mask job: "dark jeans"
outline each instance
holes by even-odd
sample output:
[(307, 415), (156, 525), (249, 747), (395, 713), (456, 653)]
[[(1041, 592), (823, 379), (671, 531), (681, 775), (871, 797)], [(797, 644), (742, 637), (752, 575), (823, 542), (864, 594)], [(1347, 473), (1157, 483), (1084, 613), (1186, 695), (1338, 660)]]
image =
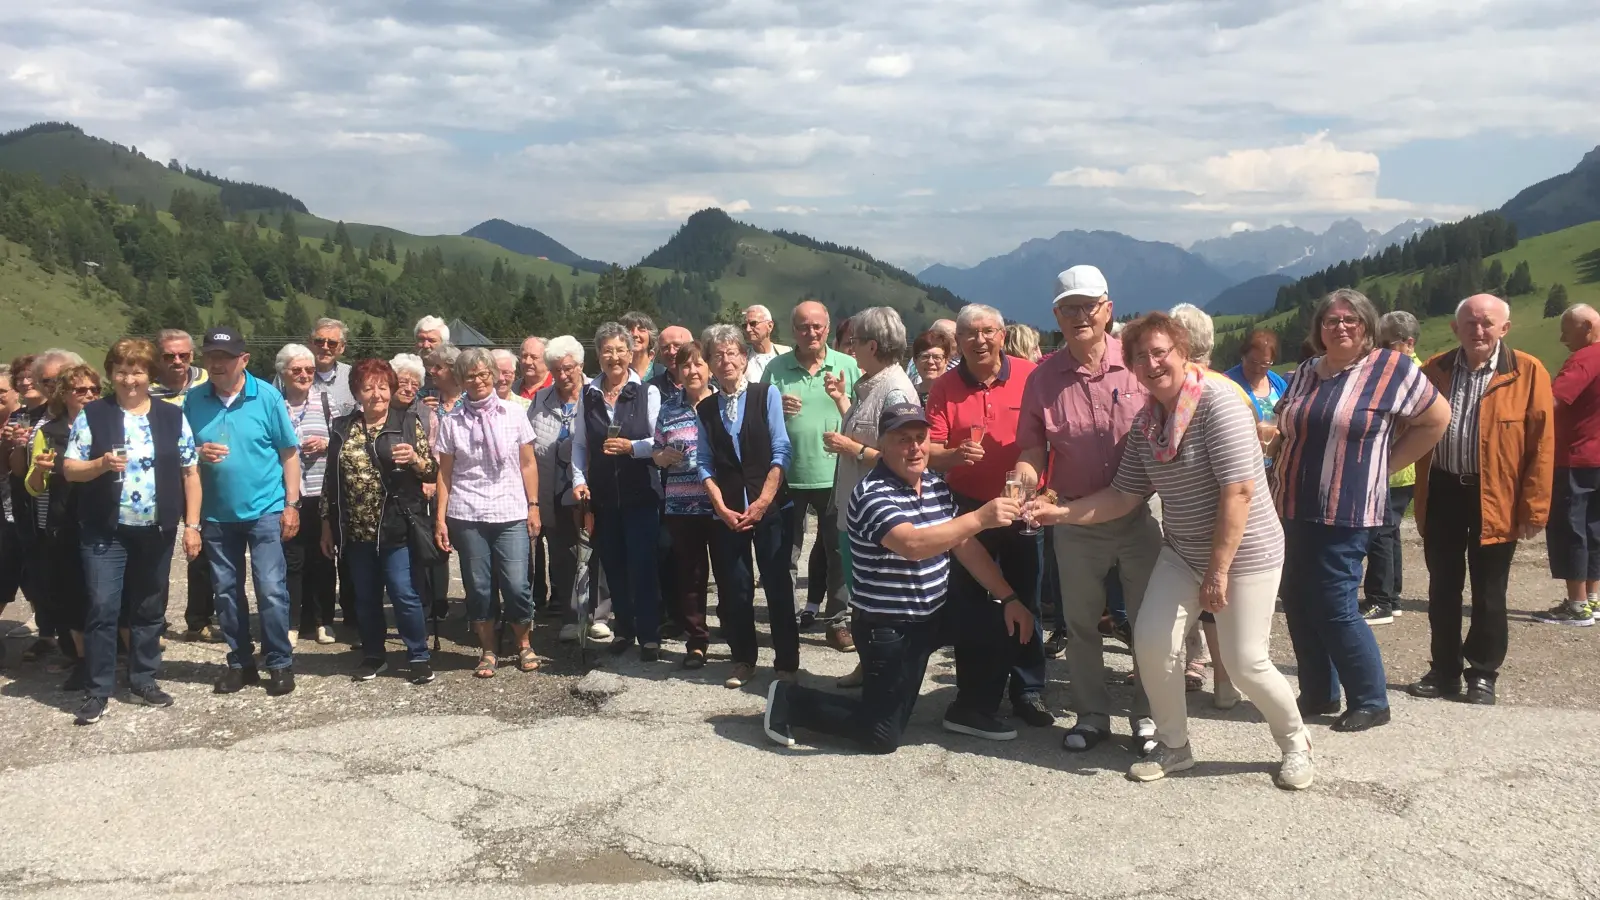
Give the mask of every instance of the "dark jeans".
[(214, 585), (209, 560), (204, 552), (186, 565), (187, 585), (187, 600), (185, 612), (186, 629), (190, 631), (198, 631), (211, 624), (216, 612)]
[(793, 672), (799, 669), (799, 635), (788, 563), (788, 506), (782, 509), (772, 509), (752, 530), (733, 532), (720, 519), (712, 526), (711, 557), (718, 588), (718, 612), (733, 662), (756, 664), (758, 643), (754, 606), (755, 581), (752, 560), (760, 573), (766, 597), (769, 621), (775, 654), (774, 667), (778, 672)]
[(652, 505), (643, 507), (595, 508), (593, 541), (599, 554), (610, 592), (617, 625), (615, 638), (626, 643), (636, 639), (642, 644), (657, 644), (660, 621), (659, 570), (657, 559), (660, 525), (658, 508)]
[(314, 633), (318, 626), (334, 626), (336, 601), (335, 562), (324, 555), (320, 547), (321, 529), (321, 497), (303, 497), (301, 515), (302, 527), (295, 537), (284, 545), (287, 583), (290, 605), (290, 623), (296, 623), (301, 632)]
[[(956, 622), (955, 654), (958, 704), (993, 716), (997, 711), (1001, 696), (1008, 693), (1014, 704), (1027, 695), (1039, 695), (1046, 681), (1038, 596), (1042, 562), (1041, 535), (1022, 535), (1020, 522), (1010, 527), (983, 531), (976, 535), (1020, 599), (1035, 616), (1034, 632), (1025, 645), (1007, 631), (1002, 606), (959, 564), (950, 567), (949, 599)], [(968, 512), (982, 505), (963, 497), (956, 497), (958, 513)]]
[(0, 610), (15, 599), (17, 592), (23, 588), (24, 580), (24, 553), (13, 522), (0, 521)]
[(1414, 494), (1414, 486), (1390, 487), (1385, 523), (1375, 530), (1369, 549), (1364, 587), (1366, 601), (1390, 612), (1399, 607), (1403, 586), (1403, 557), (1401, 537), (1401, 525)]
[(709, 515), (666, 515), (665, 530), (669, 532), (675, 552), (675, 572), (674, 583), (677, 593), (670, 598), (674, 611), (674, 619), (684, 625), (687, 650), (706, 650), (710, 642), (706, 621), (709, 562), (708, 556), (715, 518)]
[(947, 606), (921, 621), (894, 621), (853, 609), (850, 625), (864, 674), (859, 698), (797, 685), (788, 690), (790, 724), (853, 740), (869, 753), (893, 753), (900, 744), (914, 708), (931, 654), (947, 643), (945, 631)]
[(112, 534), (82, 538), (74, 568), (81, 567), (87, 584), (89, 601), (84, 636), (89, 696), (109, 699), (114, 690), (120, 615), (127, 608), (130, 634), (129, 659), (129, 685), (136, 690), (153, 685), (162, 659), (161, 634), (165, 627), (167, 588), (175, 537), (174, 530), (155, 527), (118, 526)]
[(287, 586), (281, 536), (281, 513), (272, 513), (255, 520), (239, 522), (204, 522), (202, 528), (202, 537), (216, 590), (219, 623), (229, 646), (228, 665), (233, 668), (255, 667), (255, 646), (250, 633), (249, 607), (243, 584), (247, 546), (262, 635), (263, 663), (268, 670), (290, 667), (292, 663), (292, 648), (286, 639), (289, 626)]
[[(1478, 485), (1462, 485), (1457, 477), (1435, 469), (1430, 475), (1424, 549), (1429, 575), (1429, 619), (1433, 670), (1444, 679), (1458, 678), (1464, 671), (1494, 679), (1506, 656), (1508, 643), (1507, 591), (1510, 568), (1517, 542), (1481, 545), (1481, 495)], [(1464, 643), (1461, 636), (1463, 593), (1470, 570), (1472, 618)]]
[(35, 569), (38, 574), (36, 583), (49, 615), (41, 615), (36, 603), (36, 618), (40, 635), (57, 639), (63, 653), (75, 659), (77, 655), (72, 632), (82, 633), (86, 626), (89, 598), (78, 529), (74, 526), (39, 536), (34, 551), (39, 562)]
[(395, 613), (396, 629), (406, 649), (409, 663), (427, 662), (430, 658), (427, 642), (427, 629), (422, 602), (413, 582), (410, 549), (404, 543), (380, 547), (376, 542), (351, 542), (344, 549), (357, 601), (357, 622), (361, 638), (363, 656), (368, 659), (381, 659), (385, 656), (386, 620), (383, 608), (385, 588)]
[[(1551, 513), (1546, 531), (1547, 549), (1552, 576), (1564, 580), (1600, 581), (1600, 468), (1557, 468), (1554, 473)], [(0, 603), (9, 595), (0, 592)]]
[(1284, 520), (1286, 561), (1296, 580), (1284, 588), (1284, 611), (1296, 658), (1302, 707), (1337, 703), (1342, 684), (1348, 709), (1388, 709), (1386, 682), (1381, 654), (1371, 629), (1360, 614), (1357, 598), (1362, 563), (1370, 544), (1372, 528), (1343, 527), (1293, 520)]
[(789, 515), (788, 532), (790, 536), (789, 569), (792, 583), (797, 583), (799, 564), (805, 536), (805, 522), (808, 512), (815, 514), (818, 522), (817, 534), (807, 561), (807, 606), (820, 608), (824, 617), (831, 618), (844, 611), (847, 599), (844, 584), (844, 567), (840, 555), (840, 544), (837, 528), (837, 513), (832, 504), (832, 487), (817, 489), (789, 489), (789, 496), (792, 502)]
[(657, 568), (659, 596), (661, 600), (663, 618), (675, 624), (686, 632), (690, 629), (675, 599), (679, 597), (679, 580), (682, 574), (676, 556), (675, 531), (666, 525), (667, 517), (663, 506), (658, 513), (663, 524), (658, 533), (657, 546)]

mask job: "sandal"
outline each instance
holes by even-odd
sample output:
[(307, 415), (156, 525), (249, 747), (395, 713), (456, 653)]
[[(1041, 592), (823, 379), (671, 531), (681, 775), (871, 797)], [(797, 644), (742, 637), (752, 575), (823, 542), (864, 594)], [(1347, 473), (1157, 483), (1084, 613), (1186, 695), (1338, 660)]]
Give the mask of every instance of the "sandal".
[(1187, 665), (1185, 673), (1185, 687), (1187, 692), (1197, 692), (1203, 688), (1205, 679), (1205, 665), (1197, 660)]
[(683, 661), (683, 667), (686, 669), (698, 669), (704, 667), (706, 660), (706, 654), (704, 650), (698, 649), (693, 649), (688, 651)]
[(535, 651), (530, 647), (523, 647), (518, 652), (516, 665), (521, 672), (528, 673), (538, 670), (540, 665), (538, 657)]
[(1108, 735), (1106, 731), (1092, 725), (1077, 725), (1068, 731), (1063, 740), (1063, 748), (1070, 752), (1086, 752), (1091, 750), (1105, 739)]
[(474, 672), (474, 677), (485, 679), (495, 676), (498, 664), (498, 659), (495, 653), (485, 650), (481, 655)]

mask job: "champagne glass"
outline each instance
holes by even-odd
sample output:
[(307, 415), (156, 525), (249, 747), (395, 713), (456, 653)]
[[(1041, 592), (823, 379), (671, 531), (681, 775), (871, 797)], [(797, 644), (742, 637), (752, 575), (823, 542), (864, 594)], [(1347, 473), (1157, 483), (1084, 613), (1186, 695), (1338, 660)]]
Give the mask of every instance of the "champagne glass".
[[(118, 442), (112, 445), (112, 452), (115, 457), (125, 465), (127, 460), (128, 454), (126, 444)], [(116, 473), (115, 482), (120, 483), (124, 481), (124, 473), (120, 471)]]
[(981, 445), (986, 432), (984, 424), (975, 424), (970, 427), (970, 439), (973, 443)]
[(607, 431), (607, 439), (614, 439), (620, 437), (620, 433), (621, 429), (620, 425), (613, 424), (608, 426)]
[[(1023, 517), (1024, 527), (1019, 530), (1019, 534), (1029, 536), (1039, 535), (1041, 530), (1032, 517), (1025, 513)], [(1037, 489), (1030, 487), (1022, 487), (1021, 498), (1024, 506), (1033, 501), (1037, 494)]]

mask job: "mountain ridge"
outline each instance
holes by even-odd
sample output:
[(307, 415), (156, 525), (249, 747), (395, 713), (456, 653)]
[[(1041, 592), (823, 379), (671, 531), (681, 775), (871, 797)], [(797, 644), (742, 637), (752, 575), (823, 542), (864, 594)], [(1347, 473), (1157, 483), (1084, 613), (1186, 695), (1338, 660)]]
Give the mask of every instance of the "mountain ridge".
[(548, 235), (536, 229), (499, 218), (493, 218), (484, 221), (462, 233), (465, 237), (479, 238), (513, 252), (571, 266), (579, 270), (601, 274), (609, 268), (609, 263), (584, 257)]

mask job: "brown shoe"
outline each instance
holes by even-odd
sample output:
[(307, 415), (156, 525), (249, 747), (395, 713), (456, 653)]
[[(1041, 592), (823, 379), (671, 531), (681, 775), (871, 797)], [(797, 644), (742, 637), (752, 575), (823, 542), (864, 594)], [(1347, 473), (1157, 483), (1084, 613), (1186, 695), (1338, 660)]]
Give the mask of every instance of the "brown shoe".
[(841, 652), (854, 652), (855, 644), (850, 628), (846, 625), (840, 624), (829, 625), (827, 636), (827, 643)]
[(864, 677), (864, 673), (862, 667), (858, 664), (852, 672), (836, 680), (836, 686), (840, 688), (857, 688), (862, 686)]
[(753, 678), (756, 666), (748, 663), (735, 663), (731, 675), (723, 682), (728, 689), (740, 689)]

